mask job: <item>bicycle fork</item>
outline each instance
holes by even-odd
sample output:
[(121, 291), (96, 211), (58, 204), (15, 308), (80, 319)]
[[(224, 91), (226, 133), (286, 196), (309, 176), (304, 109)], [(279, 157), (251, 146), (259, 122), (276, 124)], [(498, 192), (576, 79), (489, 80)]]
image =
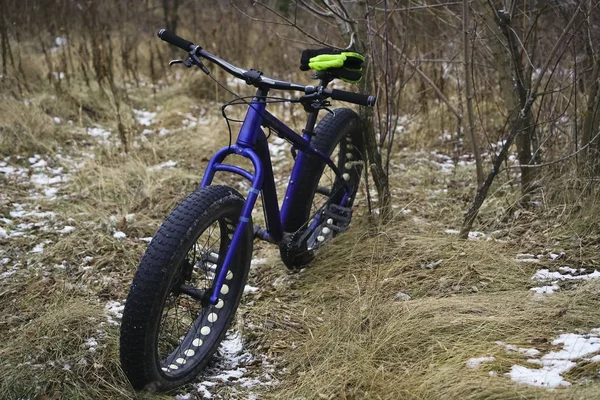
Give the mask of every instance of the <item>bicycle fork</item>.
[[(242, 176), (252, 183), (228, 250), (218, 275), (209, 300), (210, 304), (215, 305), (238, 246), (250, 220), (258, 195), (262, 193), (267, 229), (261, 233), (262, 238), (275, 243), (280, 242), (283, 237), (283, 226), (287, 209), (284, 205), (281, 214), (279, 209), (267, 139), (260, 126), (263, 118), (279, 133), (284, 132), (283, 136), (303, 153), (318, 155), (341, 179), (342, 175), (337, 167), (327, 155), (310, 147), (308, 138), (300, 138), (292, 131), (285, 133), (289, 128), (264, 110), (264, 103), (259, 105), (253, 102), (258, 107), (250, 107), (236, 144), (221, 149), (211, 158), (201, 183), (202, 188), (210, 185), (217, 171), (223, 171), (232, 173)], [(225, 158), (233, 153), (250, 159), (254, 167), (254, 174), (236, 166), (222, 163)], [(339, 206), (345, 206), (348, 200), (349, 187), (343, 179), (342, 181), (346, 187), (346, 192)], [(293, 184), (294, 178), (294, 171), (289, 184)]]
[[(209, 163), (201, 184), (202, 188), (210, 185), (217, 171), (225, 171), (234, 173), (242, 176), (251, 181), (251, 186), (224, 260), (217, 276), (216, 281), (209, 299), (209, 303), (213, 305), (217, 304), (219, 295), (231, 263), (250, 220), (252, 211), (255, 205), (257, 199), (262, 189), (264, 174), (261, 158), (252, 149), (238, 146), (239, 145), (233, 145), (222, 149), (215, 154)], [(254, 175), (245, 170), (239, 167), (221, 163), (229, 154), (237, 154), (251, 160), (254, 166)]]

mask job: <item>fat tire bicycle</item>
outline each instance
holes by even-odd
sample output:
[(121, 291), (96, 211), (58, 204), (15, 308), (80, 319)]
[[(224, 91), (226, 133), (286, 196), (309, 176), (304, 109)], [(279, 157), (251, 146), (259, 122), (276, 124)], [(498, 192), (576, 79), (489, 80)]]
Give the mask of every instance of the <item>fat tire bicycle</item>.
[[(164, 221), (150, 242), (133, 279), (124, 309), (120, 333), (120, 359), (123, 370), (134, 389), (167, 391), (193, 380), (208, 363), (223, 339), (239, 305), (249, 272), (255, 237), (279, 245), (282, 261), (290, 269), (302, 268), (311, 262), (322, 245), (347, 228), (352, 216), (352, 206), (364, 167), (363, 126), (357, 114), (347, 107), (330, 111), (328, 98), (363, 105), (374, 105), (375, 97), (327, 88), (335, 76), (327, 71), (320, 73), (318, 86), (306, 86), (265, 77), (260, 71), (240, 69), (188, 41), (162, 29), (157, 35), (163, 40), (188, 52), (188, 59), (170, 62), (194, 66), (211, 75), (202, 60), (210, 61), (234, 76), (257, 88), (256, 95), (246, 104), (248, 109), (236, 142), (216, 152), (209, 162), (199, 188), (187, 196)], [(280, 211), (267, 139), (262, 127), (266, 127), (290, 143), (294, 164)], [(267, 111), (270, 89), (305, 92), (300, 98), (285, 100), (302, 104), (308, 113), (308, 120), (301, 136)], [(211, 184), (217, 171), (238, 174), (252, 183), (246, 198), (232, 187)], [(253, 226), (251, 213), (260, 194), (263, 202), (266, 227)], [(253, 163), (254, 173), (222, 161), (234, 154), (247, 158)], [(329, 111), (316, 126), (318, 113), (323, 108)], [(331, 173), (324, 174), (326, 166)]]

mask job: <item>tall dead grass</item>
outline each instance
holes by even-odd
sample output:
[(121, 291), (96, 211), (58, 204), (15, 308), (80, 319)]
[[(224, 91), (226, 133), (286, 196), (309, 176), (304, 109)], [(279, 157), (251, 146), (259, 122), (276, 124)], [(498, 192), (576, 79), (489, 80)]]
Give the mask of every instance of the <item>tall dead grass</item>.
[[(323, 251), (316, 265), (307, 272), (297, 284), (296, 294), (301, 293), (302, 317), (295, 316), (291, 319), (308, 328), (297, 350), (288, 350), (283, 357), (289, 361), (290, 374), (279, 389), (271, 395), (275, 398), (311, 399), (328, 398), (360, 399), (517, 398), (582, 398), (580, 392), (590, 393), (585, 385), (553, 392), (515, 384), (503, 375), (515, 364), (527, 365), (524, 355), (509, 351), (495, 343), (500, 341), (524, 347), (549, 348), (549, 341), (562, 332), (585, 332), (597, 326), (599, 316), (597, 296), (587, 297), (598, 289), (598, 283), (584, 284), (573, 290), (539, 300), (528, 290), (531, 285), (529, 278), (537, 268), (514, 262), (515, 248), (502, 243), (476, 241), (464, 242), (439, 234), (431, 233), (420, 237), (411, 235), (410, 228), (398, 223), (370, 237), (360, 230), (349, 232)], [(470, 357), (494, 356), (496, 360), (475, 370), (465, 367)], [(578, 375), (579, 382), (592, 379), (588, 385), (595, 385), (596, 369)], [(433, 271), (425, 266), (435, 260), (443, 260)], [(398, 292), (410, 295), (411, 301), (401, 301)]]

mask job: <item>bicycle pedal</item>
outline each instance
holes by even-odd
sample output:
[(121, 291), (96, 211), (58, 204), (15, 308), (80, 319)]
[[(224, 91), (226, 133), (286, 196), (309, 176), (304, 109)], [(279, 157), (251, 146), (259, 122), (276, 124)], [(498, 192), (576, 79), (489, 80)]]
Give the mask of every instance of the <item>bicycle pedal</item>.
[(352, 207), (344, 207), (334, 204), (329, 204), (323, 213), (323, 218), (326, 218), (327, 223), (326, 225), (337, 232), (340, 232), (346, 229), (350, 223), (352, 216)]

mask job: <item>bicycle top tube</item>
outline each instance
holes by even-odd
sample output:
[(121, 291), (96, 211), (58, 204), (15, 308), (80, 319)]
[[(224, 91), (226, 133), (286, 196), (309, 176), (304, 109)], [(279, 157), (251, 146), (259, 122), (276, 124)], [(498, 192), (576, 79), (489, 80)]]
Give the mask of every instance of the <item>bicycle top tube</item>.
[(262, 72), (251, 69), (247, 70), (236, 66), (204, 50), (199, 46), (193, 44), (193, 43), (163, 29), (158, 31), (159, 38), (188, 52), (190, 57), (185, 61), (178, 61), (189, 67), (196, 65), (207, 74), (211, 74), (202, 63), (201, 57), (214, 63), (232, 75), (244, 81), (248, 84), (267, 91), (270, 89), (302, 91), (307, 95), (322, 99), (330, 98), (336, 100), (367, 106), (374, 106), (376, 101), (374, 96), (333, 89), (326, 89), (320, 86), (302, 85), (291, 82), (278, 80), (264, 76)]

